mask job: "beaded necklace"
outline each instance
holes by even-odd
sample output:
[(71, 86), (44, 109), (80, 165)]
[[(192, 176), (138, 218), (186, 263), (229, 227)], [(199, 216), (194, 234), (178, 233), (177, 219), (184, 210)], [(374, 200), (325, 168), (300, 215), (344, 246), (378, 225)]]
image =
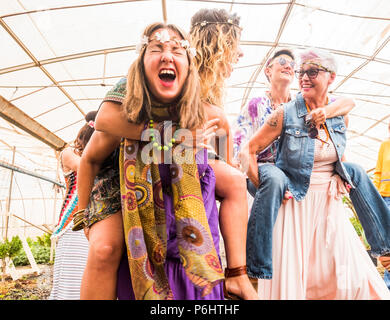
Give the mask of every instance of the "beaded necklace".
[[(154, 135), (154, 123), (153, 119), (150, 119), (149, 122), (149, 129), (153, 130), (152, 131), (150, 134), (150, 141), (153, 142), (153, 148), (154, 146), (157, 150), (162, 151), (162, 150), (167, 151), (171, 148), (173, 147), (173, 145), (176, 141), (176, 139), (172, 137), (167, 145), (165, 143), (163, 144), (159, 144), (157, 141), (155, 136)], [(176, 129), (174, 133), (172, 134), (174, 135), (177, 129)]]

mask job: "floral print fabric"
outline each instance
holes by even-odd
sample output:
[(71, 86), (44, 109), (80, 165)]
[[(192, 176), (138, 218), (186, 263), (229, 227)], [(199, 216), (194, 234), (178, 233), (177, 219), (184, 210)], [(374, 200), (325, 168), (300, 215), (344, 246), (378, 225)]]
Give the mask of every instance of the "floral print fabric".
[[(261, 96), (251, 99), (247, 106), (243, 107), (234, 125), (233, 134), (233, 144), (234, 156), (236, 158), (241, 148), (265, 122), (267, 117), (271, 114), (273, 110), (271, 101), (266, 92), (264, 92)], [(278, 140), (275, 140), (272, 144), (258, 155), (257, 160), (259, 162), (275, 162), (276, 153), (278, 144)]]

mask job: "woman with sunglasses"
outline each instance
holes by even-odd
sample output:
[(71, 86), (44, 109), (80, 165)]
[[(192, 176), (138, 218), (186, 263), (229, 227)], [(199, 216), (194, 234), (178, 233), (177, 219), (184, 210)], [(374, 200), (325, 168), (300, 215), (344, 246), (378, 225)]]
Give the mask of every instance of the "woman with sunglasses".
[[(250, 214), (247, 232), (247, 271), (253, 285), (257, 288), (257, 279), (272, 279), (272, 231), (280, 205), (293, 197), (288, 190), (286, 176), (279, 168), (274, 165), (278, 143), (278, 138), (273, 143), (257, 155), (257, 159), (260, 181), (257, 187), (251, 181), (247, 181), (248, 190), (253, 198), (253, 204), (250, 208)], [(269, 88), (261, 96), (251, 99), (248, 105), (241, 109), (240, 115), (237, 119), (234, 132), (234, 154), (237, 155), (242, 145), (250, 139), (265, 122), (267, 117), (280, 105), (289, 101), (295, 97), (290, 91), (290, 86), (294, 79), (295, 59), (293, 52), (288, 49), (282, 49), (275, 52), (271, 58), (266, 62), (264, 73), (269, 83)], [(341, 97), (324, 107), (311, 111), (310, 115), (314, 124), (322, 123), (327, 118), (347, 114), (355, 105), (353, 99)]]
[(320, 108), (329, 103), (328, 89), (336, 77), (336, 64), (332, 55), (315, 49), (302, 52), (299, 73), (299, 86), (301, 91), (296, 98), (273, 112), (266, 122), (244, 146), (239, 156), (249, 178), (257, 186), (259, 182), (256, 156), (280, 136), (276, 162), (276, 166), (285, 173), (289, 190), (294, 198), (282, 205), (279, 210), (274, 229), (272, 243), (272, 256), (274, 268), (272, 280), (259, 280), (259, 290), (260, 298), (267, 299), (390, 299), (390, 294), (384, 282), (372, 262), (349, 220), (341, 199), (341, 194), (346, 193), (345, 182), (354, 188), (351, 178), (342, 162), (346, 141), (347, 117), (340, 116), (329, 119), (321, 126), (316, 126), (317, 132), (309, 135), (310, 127), (306, 116), (313, 110)]

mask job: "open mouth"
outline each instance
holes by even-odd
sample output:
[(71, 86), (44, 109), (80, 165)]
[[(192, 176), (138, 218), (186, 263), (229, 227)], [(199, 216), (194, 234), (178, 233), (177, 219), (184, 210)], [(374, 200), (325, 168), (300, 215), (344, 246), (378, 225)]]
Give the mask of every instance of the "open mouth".
[(161, 71), (160, 69), (159, 78), (164, 82), (170, 83), (172, 82), (176, 79), (176, 75), (174, 70), (170, 69), (162, 69)]

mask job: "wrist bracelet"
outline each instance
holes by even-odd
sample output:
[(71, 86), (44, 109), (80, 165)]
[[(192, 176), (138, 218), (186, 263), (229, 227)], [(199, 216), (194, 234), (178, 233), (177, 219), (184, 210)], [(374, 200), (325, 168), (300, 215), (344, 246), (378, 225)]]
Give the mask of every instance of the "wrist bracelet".
[(87, 209), (81, 209), (74, 213), (73, 221), (73, 225), (72, 229), (73, 231), (77, 231), (85, 228), (86, 227), (86, 223), (85, 210)]

